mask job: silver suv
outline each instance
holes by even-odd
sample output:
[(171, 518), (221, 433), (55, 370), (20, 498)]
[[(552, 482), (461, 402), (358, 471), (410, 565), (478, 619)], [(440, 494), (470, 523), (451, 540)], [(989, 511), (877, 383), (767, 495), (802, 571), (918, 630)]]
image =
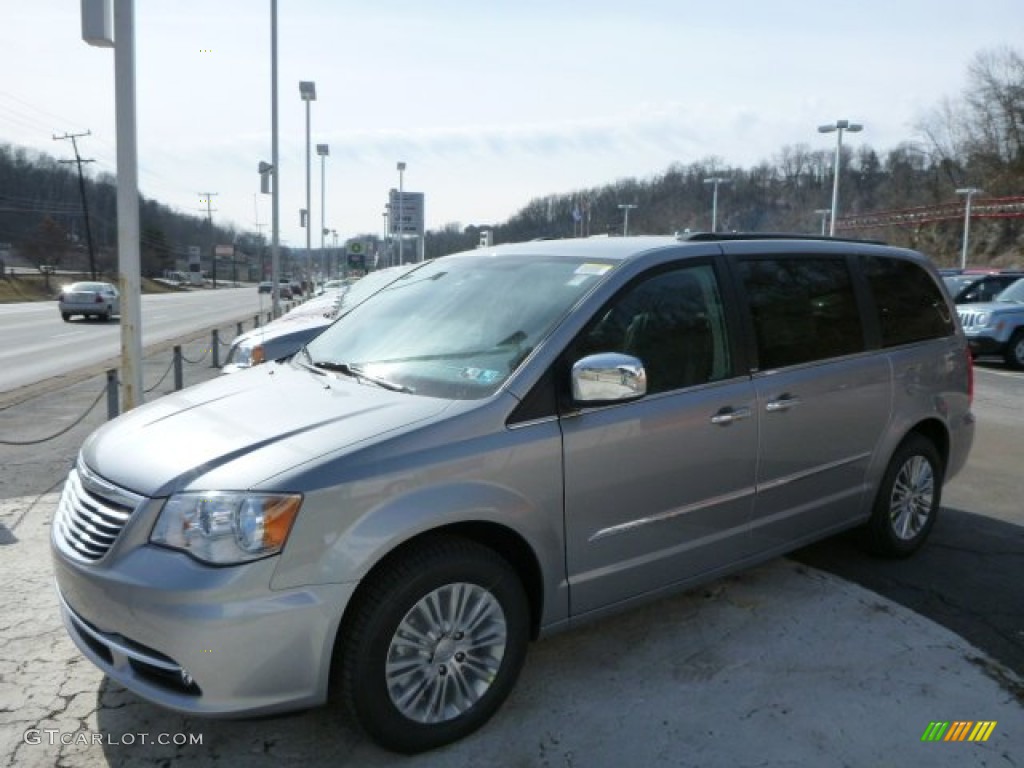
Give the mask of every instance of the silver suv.
[(918, 549), (935, 523), (943, 483), (964, 465), (973, 437), (970, 357), (950, 300), (925, 258), (913, 252), (845, 240), (705, 235), (547, 241), (487, 248), (423, 263), (354, 309), (288, 361), (271, 363), (200, 385), (133, 410), (90, 435), (64, 488), (52, 533), (56, 581), (66, 628), (82, 652), (117, 682), (159, 705), (197, 715), (269, 713), (319, 704), (334, 692), (369, 736), (395, 751), (414, 752), (449, 743), (483, 725), (510, 692), (524, 661), (529, 640), (726, 574), (852, 527), (875, 552), (902, 557)]

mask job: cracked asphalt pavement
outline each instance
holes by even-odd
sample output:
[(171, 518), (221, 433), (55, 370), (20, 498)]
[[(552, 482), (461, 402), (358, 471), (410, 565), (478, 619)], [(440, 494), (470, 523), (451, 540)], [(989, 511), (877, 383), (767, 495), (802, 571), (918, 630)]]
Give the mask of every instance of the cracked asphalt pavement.
[[(0, 446), (0, 559), (4, 592), (0, 608), (0, 767), (279, 765), (576, 767), (605, 766), (1024, 766), (1024, 714), (1020, 665), (1022, 642), (1022, 523), (1016, 477), (1003, 477), (994, 457), (1019, 464), (1021, 430), (1011, 433), (984, 426), (1005, 421), (984, 380), (979, 382), (979, 446), (966, 473), (947, 488), (945, 508), (930, 544), (917, 557), (896, 563), (866, 559), (843, 536), (688, 593), (533, 644), (520, 683), (501, 712), (477, 734), (445, 749), (411, 758), (383, 753), (358, 732), (342, 713), (328, 706), (287, 716), (231, 721), (191, 718), (156, 708), (109, 681), (75, 649), (59, 620), (47, 541), (63, 477), (84, 437), (103, 420), (96, 412), (62, 437), (28, 446)], [(0, 411), (0, 440), (31, 440), (74, 420), (99, 391), (92, 380)], [(997, 721), (986, 742), (936, 743), (920, 741), (930, 721)]]

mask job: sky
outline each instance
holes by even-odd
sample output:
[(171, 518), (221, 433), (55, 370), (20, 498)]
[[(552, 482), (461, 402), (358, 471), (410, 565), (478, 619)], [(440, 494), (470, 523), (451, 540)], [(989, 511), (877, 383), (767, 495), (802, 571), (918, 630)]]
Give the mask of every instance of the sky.
[[(847, 3), (800, 0), (631, 0), (483, 0), (278, 0), (280, 239), (285, 246), (305, 247), (299, 212), (306, 205), (305, 106), (299, 96), (298, 81), (314, 80), (318, 99), (310, 104), (313, 246), (319, 246), (320, 219), (343, 240), (362, 233), (383, 233), (388, 190), (399, 187), (398, 161), (406, 162), (403, 190), (423, 193), (427, 229), (501, 223), (536, 198), (663, 174), (670, 166), (718, 158), (721, 165), (748, 168), (773, 158), (787, 145), (834, 150), (835, 134), (818, 134), (816, 126), (842, 119), (864, 124), (864, 132), (844, 137), (844, 145), (868, 144), (880, 152), (920, 138), (915, 126), (945, 99), (957, 99), (966, 87), (968, 66), (980, 51), (1019, 46), (1024, 39), (1024, 3), (1020, 0), (869, 0)], [(258, 162), (271, 160), (271, 0), (135, 0), (137, 130), (140, 192), (176, 210), (206, 216), (205, 193), (211, 193), (215, 223), (270, 236), (271, 197), (259, 193)], [(71, 144), (53, 136), (89, 131), (78, 143), (89, 173), (117, 174), (113, 50), (83, 43), (79, 0), (0, 0), (0, 141), (69, 159)], [(314, 145), (328, 143), (330, 155), (322, 161), (325, 204), (321, 218), (321, 162)]]

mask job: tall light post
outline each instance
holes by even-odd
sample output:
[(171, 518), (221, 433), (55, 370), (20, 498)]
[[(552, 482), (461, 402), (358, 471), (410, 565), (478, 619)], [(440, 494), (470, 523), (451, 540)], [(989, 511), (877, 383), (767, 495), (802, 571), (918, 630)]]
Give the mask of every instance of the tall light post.
[(818, 133), (826, 133), (837, 132), (837, 139), (834, 166), (834, 177), (832, 201), (830, 219), (829, 236), (835, 236), (835, 223), (838, 213), (838, 197), (842, 140), (843, 132), (859, 132), (864, 129), (862, 124), (851, 123), (847, 120), (837, 120), (834, 124), (822, 125), (818, 127)]
[(717, 222), (717, 207), (718, 189), (719, 185), (730, 183), (730, 179), (716, 176), (702, 180), (705, 185), (711, 185), (713, 189), (712, 219), (711, 232), (716, 232)]
[(382, 241), (387, 261), (386, 262), (388, 266), (393, 266), (393, 254), (391, 246), (390, 229), (390, 203), (386, 203), (385, 208), (382, 214), (384, 221), (384, 237)]
[(321, 258), (325, 260), (324, 271), (329, 272), (324, 255), (325, 244), (324, 239), (328, 231), (325, 225), (325, 159), (329, 154), (329, 144), (316, 144), (316, 150), (317, 154), (321, 159), (321, 242), (320, 246), (321, 252)]
[(120, 330), (123, 398), (121, 403), (125, 412), (143, 403), (141, 288), (140, 265), (140, 223), (138, 197), (137, 127), (136, 120), (135, 43), (134, 0), (119, 0), (111, 10), (110, 4), (82, 3), (82, 38), (90, 45), (114, 48), (115, 110), (117, 180), (116, 200), (118, 255), (118, 282), (121, 294)]
[(620, 204), (616, 207), (624, 211), (624, 222), (623, 235), (624, 237), (628, 236), (629, 214), (630, 210), (638, 208), (637, 204)]
[(961, 270), (966, 268), (969, 237), (971, 208), (973, 196), (983, 193), (982, 189), (973, 187), (955, 189), (957, 195), (966, 196), (965, 209), (964, 228), (962, 244), (961, 263)]
[(315, 85), (314, 81), (300, 81), (299, 86), (301, 99), (305, 102), (306, 124), (306, 201), (305, 216), (307, 263), (308, 267), (312, 272), (311, 233), (311, 184), (310, 180), (311, 154), (310, 125), (310, 103), (316, 99)]
[(275, 319), (281, 315), (280, 298), (280, 202), (278, 178), (279, 150), (278, 109), (277, 28), (277, 0), (271, 0), (271, 128), (272, 158), (268, 168), (266, 163), (261, 163), (259, 169), (262, 177), (268, 179), (272, 200), (271, 250), (272, 314)]
[(830, 213), (831, 213), (831, 209), (827, 208), (823, 208), (821, 209), (817, 209), (813, 212), (821, 217), (821, 234), (823, 237), (826, 233), (826, 227)]
[(397, 169), (399, 173), (399, 188), (398, 203), (399, 205), (397, 230), (399, 239), (399, 264), (404, 263), (404, 248), (403, 250), (404, 238), (404, 172), (406, 168), (406, 163), (400, 160), (397, 164)]

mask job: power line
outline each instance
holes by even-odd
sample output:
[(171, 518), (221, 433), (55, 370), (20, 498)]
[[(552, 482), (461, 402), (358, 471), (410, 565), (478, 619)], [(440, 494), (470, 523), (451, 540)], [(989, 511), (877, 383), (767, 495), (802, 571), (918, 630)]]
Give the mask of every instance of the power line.
[(71, 134), (66, 133), (62, 136), (53, 135), (53, 140), (71, 140), (75, 155), (75, 161), (61, 160), (61, 163), (75, 162), (77, 166), (80, 192), (85, 224), (89, 256), (90, 272), (93, 280), (97, 278), (94, 248), (90, 222), (89, 218), (85, 185), (82, 169), (82, 163), (94, 162), (93, 159), (82, 160), (77, 148), (77, 138), (90, 135), (90, 130), (83, 133)]

